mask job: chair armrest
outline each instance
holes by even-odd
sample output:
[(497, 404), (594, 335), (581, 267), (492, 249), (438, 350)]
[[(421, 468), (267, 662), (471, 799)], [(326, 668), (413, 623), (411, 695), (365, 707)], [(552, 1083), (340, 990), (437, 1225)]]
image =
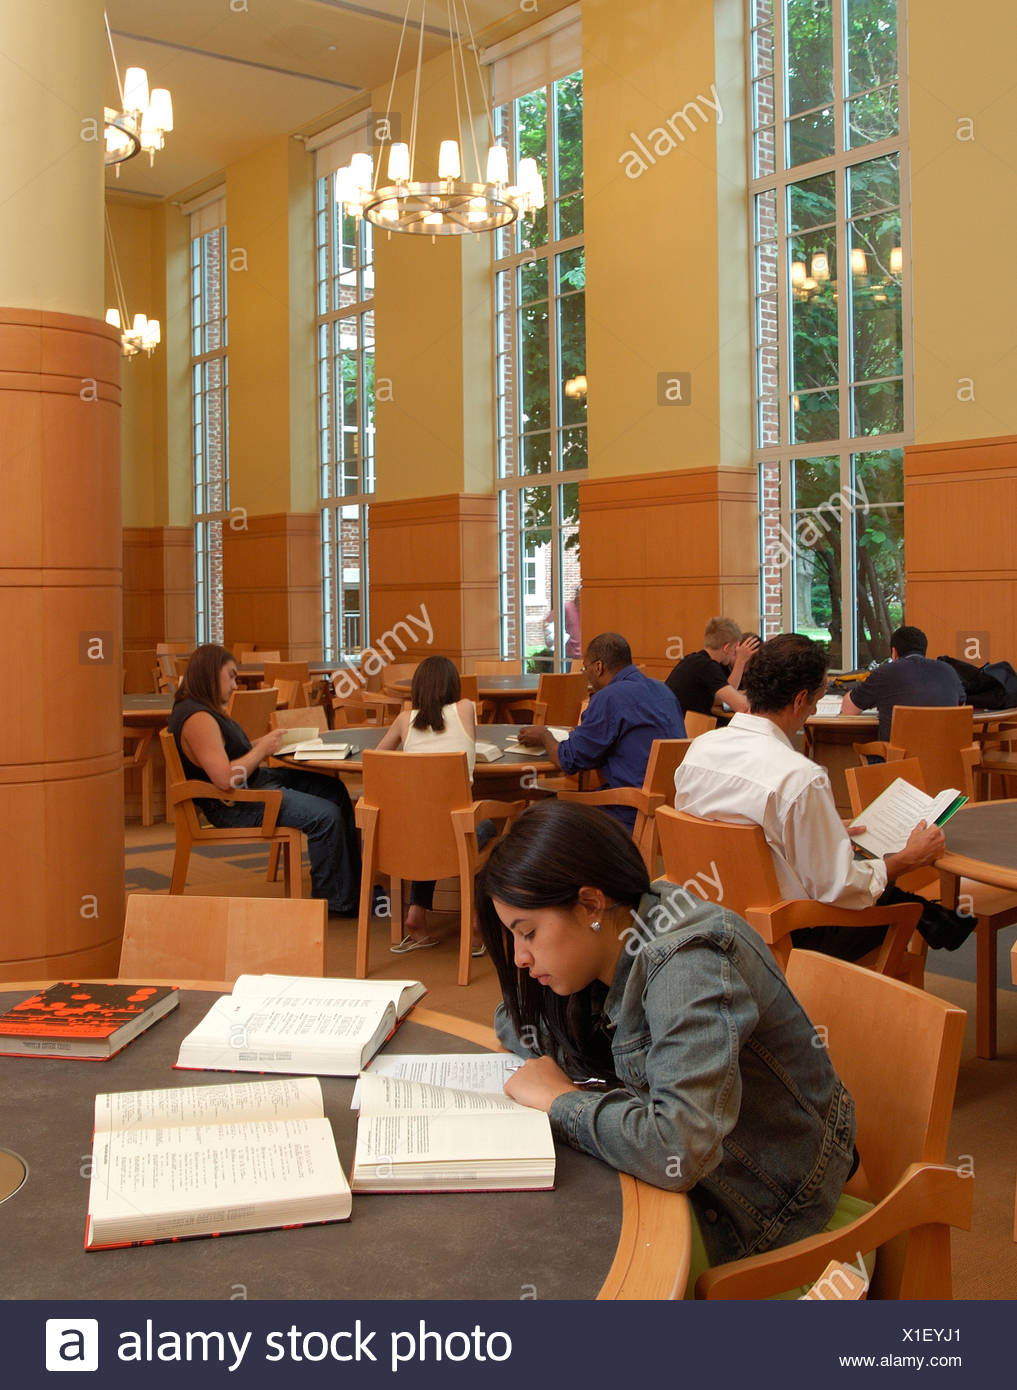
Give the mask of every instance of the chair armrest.
[(632, 787), (617, 787), (589, 791), (571, 790), (562, 790), (558, 792), (558, 799), (562, 801), (571, 801), (589, 805), (617, 805), (635, 808), (647, 815), (652, 814), (658, 807), (666, 802), (667, 798), (661, 794), (649, 793), (640, 788)]
[(451, 813), (454, 824), (461, 825), (466, 833), (474, 831), (483, 819), (499, 820), (512, 820), (524, 810), (527, 804), (525, 800), (506, 802), (490, 800), (472, 802), (470, 807), (457, 809)]
[(125, 726), (122, 729), (122, 737), (124, 741), (130, 742), (136, 745), (130, 755), (133, 765), (139, 766), (143, 763), (149, 744), (154, 736), (155, 730), (150, 728), (148, 729)]
[(522, 711), (530, 716), (529, 721), (531, 725), (546, 725), (547, 703), (534, 698), (529, 700), (522, 700), (513, 703), (507, 708), (515, 723), (515, 716)]
[(902, 760), (906, 755), (906, 750), (885, 741), (876, 740), (864, 743), (853, 743), (852, 746), (862, 766), (867, 765), (867, 756), (880, 756), (887, 762)]
[(197, 780), (190, 780), (171, 786), (170, 799), (173, 805), (189, 800), (215, 800), (227, 803), (239, 801), (264, 803), (265, 809), (260, 829), (263, 838), (271, 838), (275, 832), (278, 815), (281, 809), (282, 793), (281, 789), (231, 789), (224, 791), (209, 783)]
[(877, 905), (867, 909), (844, 909), (813, 900), (787, 900), (768, 908), (747, 908), (742, 915), (769, 945), (790, 944), (790, 933), (795, 930), (819, 926), (888, 926), (887, 934), (874, 959), (873, 968), (879, 973), (896, 975), (902, 967), (908, 942), (916, 929), (922, 912), (921, 904)]
[[(763, 1299), (817, 1279), (831, 1258), (854, 1263), (860, 1251), (871, 1251), (917, 1226), (938, 1225), (970, 1230), (974, 1182), (955, 1168), (923, 1163), (911, 1164), (891, 1191), (865, 1215), (834, 1232), (823, 1232), (783, 1248), (714, 1267), (698, 1278), (695, 1291), (696, 1299)], [(900, 1289), (900, 1298), (923, 1297), (923, 1290)]]

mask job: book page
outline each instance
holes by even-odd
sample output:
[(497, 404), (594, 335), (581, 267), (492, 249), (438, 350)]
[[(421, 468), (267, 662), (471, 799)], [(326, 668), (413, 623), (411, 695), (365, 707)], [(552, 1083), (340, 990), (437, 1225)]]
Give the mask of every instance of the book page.
[(438, 1163), (541, 1158), (554, 1162), (554, 1145), (547, 1114), (530, 1108), (520, 1107), (524, 1114), (489, 1113), (480, 1124), (475, 1116), (464, 1114), (429, 1114), (396, 1112), (387, 1114), (361, 1114), (358, 1124), (355, 1169), (365, 1166), (433, 1161)]
[(358, 1050), (373, 1037), (386, 1010), (390, 1010), (392, 1026), (395, 1021), (393, 1006), (377, 999), (351, 1000), (325, 996), (318, 998), (274, 994), (263, 996), (222, 997), (216, 1002), (205, 1017), (182, 1042), (182, 1053), (189, 1045), (212, 1046), (241, 1053), (247, 1052), (288, 1050), (291, 1054), (340, 1050)]
[(292, 727), (285, 730), (278, 751), (282, 753), (291, 751), (305, 743), (316, 739), (317, 731), (312, 725), (304, 727)]
[(864, 834), (852, 836), (854, 843), (878, 857), (902, 850), (915, 826), (923, 819), (931, 825), (959, 794), (955, 791), (941, 793), (939, 797), (932, 798), (901, 778), (897, 778), (887, 789), (859, 814), (855, 822), (866, 827)]
[(465, 1114), (474, 1115), (497, 1112), (532, 1113), (529, 1107), (525, 1107), (503, 1094), (436, 1086), (421, 1081), (386, 1075), (380, 1072), (368, 1071), (362, 1073), (360, 1079), (361, 1110), (366, 1114), (395, 1113), (426, 1115)]
[[(507, 1053), (467, 1053), (463, 1054), (418, 1054), (378, 1055), (370, 1064), (369, 1072), (421, 1082), (438, 1087), (503, 1095), (505, 1082), (523, 1063), (521, 1058)], [(360, 1105), (360, 1083), (358, 1079), (350, 1109), (357, 1109)]]
[(239, 976), (233, 987), (233, 997), (251, 995), (299, 996), (316, 1001), (340, 1001), (353, 1008), (361, 1008), (377, 1002), (392, 1002), (400, 1017), (427, 992), (425, 986), (418, 980), (363, 980), (344, 978), (295, 977), (271, 974)]
[(228, 1121), (249, 1122), (287, 1118), (324, 1118), (321, 1086), (316, 1077), (231, 1084), (221, 1084), (99, 1094), (95, 1097), (95, 1133), (130, 1128), (154, 1128), (217, 1124)]

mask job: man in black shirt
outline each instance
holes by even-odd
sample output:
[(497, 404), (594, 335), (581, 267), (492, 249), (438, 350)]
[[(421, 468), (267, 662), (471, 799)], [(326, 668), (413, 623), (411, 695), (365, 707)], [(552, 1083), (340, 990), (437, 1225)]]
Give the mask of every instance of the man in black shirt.
[(710, 716), (715, 704), (723, 700), (733, 711), (748, 712), (748, 701), (740, 689), (742, 674), (749, 658), (759, 645), (759, 639), (754, 636), (745, 637), (736, 623), (729, 618), (714, 617), (707, 624), (703, 649), (685, 656), (667, 677), (666, 683), (674, 694), (683, 712), (693, 711)]
[(967, 698), (959, 678), (949, 663), (926, 659), (927, 635), (917, 627), (901, 626), (891, 636), (891, 661), (880, 666), (843, 698), (841, 714), (856, 715), (875, 706), (879, 716), (879, 740), (889, 741), (893, 708), (898, 704), (910, 706), (953, 706), (966, 704)]

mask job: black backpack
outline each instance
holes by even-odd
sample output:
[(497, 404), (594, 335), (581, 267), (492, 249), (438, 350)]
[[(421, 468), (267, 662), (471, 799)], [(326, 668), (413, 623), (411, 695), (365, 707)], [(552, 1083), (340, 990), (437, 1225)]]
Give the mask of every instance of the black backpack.
[(941, 656), (937, 659), (950, 665), (958, 675), (969, 703), (979, 709), (1002, 709), (1017, 705), (1017, 673), (1009, 662), (988, 663), (981, 667), (949, 656)]

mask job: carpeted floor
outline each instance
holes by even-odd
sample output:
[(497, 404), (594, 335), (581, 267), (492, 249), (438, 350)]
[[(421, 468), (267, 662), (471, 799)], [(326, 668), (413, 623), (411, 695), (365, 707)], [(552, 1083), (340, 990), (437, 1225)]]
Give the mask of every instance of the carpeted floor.
[[(973, 1230), (953, 1235), (954, 1294), (957, 1299), (1003, 1300), (1017, 1298), (1017, 1245), (1013, 1240), (1017, 1146), (1017, 990), (1011, 985), (1009, 951), (1017, 929), (999, 933), (998, 1057), (989, 1063), (974, 1056), (974, 940), (956, 952), (932, 954), (926, 988), (968, 1010), (967, 1034), (958, 1083), (947, 1161), (971, 1170), (975, 1186)], [(476, 1022), (490, 1024), (499, 994), (494, 968), (486, 957), (473, 961), (473, 981), (467, 989), (456, 985), (458, 917), (434, 914), (431, 930), (443, 940), (439, 947), (402, 956), (389, 954), (389, 923), (376, 920), (372, 933), (370, 973), (385, 977), (421, 979), (428, 987), (427, 1006)], [(188, 876), (188, 892), (215, 896), (248, 895), (282, 896), (282, 885), (266, 883), (267, 853), (245, 846), (195, 851)], [(166, 892), (173, 853), (172, 827), (160, 824), (146, 829), (130, 825), (126, 834), (126, 891)], [(354, 975), (354, 922), (330, 922), (327, 959), (328, 974), (337, 977)]]

